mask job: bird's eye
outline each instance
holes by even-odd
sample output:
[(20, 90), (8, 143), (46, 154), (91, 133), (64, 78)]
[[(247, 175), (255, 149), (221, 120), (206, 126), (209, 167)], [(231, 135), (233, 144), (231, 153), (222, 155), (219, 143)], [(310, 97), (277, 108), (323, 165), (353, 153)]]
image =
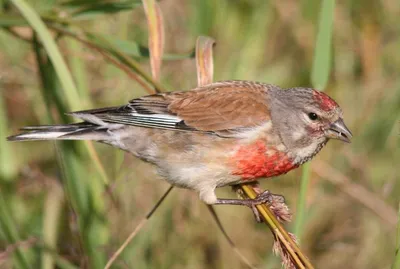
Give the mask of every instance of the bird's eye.
[(308, 117), (313, 121), (314, 121), (318, 119), (318, 115), (316, 113), (312, 113), (312, 112), (308, 114)]

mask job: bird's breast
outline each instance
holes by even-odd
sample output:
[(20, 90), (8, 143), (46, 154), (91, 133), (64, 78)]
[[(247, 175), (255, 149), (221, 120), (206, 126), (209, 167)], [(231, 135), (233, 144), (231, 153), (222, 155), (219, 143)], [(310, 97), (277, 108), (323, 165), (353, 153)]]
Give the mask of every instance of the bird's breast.
[(232, 174), (240, 176), (244, 180), (253, 180), (260, 177), (271, 177), (280, 175), (288, 172), (293, 169), (299, 166), (290, 158), (286, 152), (281, 150), (277, 147), (267, 145), (263, 140), (258, 140), (253, 143), (239, 146), (231, 159), (231, 163), (233, 166), (233, 172)]

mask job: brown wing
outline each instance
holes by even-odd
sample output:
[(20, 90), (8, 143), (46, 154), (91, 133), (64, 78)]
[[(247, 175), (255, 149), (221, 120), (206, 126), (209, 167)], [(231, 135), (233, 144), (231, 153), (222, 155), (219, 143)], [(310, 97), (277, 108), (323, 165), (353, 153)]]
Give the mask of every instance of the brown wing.
[(103, 125), (103, 123), (113, 123), (154, 128), (208, 132), (215, 132), (221, 135), (227, 135), (232, 132), (240, 131), (240, 129), (258, 126), (270, 119), (270, 115), (267, 104), (268, 102), (268, 90), (274, 86), (260, 83), (241, 81), (226, 81), (212, 84), (186, 92), (179, 92), (165, 93), (141, 97), (130, 101), (127, 105), (120, 107), (116, 107), (74, 112), (73, 115), (82, 119), (96, 124)]
[(227, 81), (214, 83), (191, 91), (183, 92), (176, 92), (147, 96), (132, 100), (130, 103), (138, 112), (147, 113), (160, 113), (178, 116), (186, 126), (202, 131), (217, 131), (258, 126), (262, 123), (270, 119), (270, 115), (267, 104), (267, 93), (269, 88), (274, 86), (259, 83), (242, 81)]

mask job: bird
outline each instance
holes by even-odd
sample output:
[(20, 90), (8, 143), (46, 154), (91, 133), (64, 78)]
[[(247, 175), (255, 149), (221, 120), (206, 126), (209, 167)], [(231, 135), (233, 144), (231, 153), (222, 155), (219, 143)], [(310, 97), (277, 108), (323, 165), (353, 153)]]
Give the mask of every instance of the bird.
[(130, 100), (126, 105), (73, 112), (67, 114), (82, 120), (78, 123), (55, 125), (34, 126), (22, 128), (23, 133), (8, 137), (9, 141), (53, 140), (92, 140), (111, 145), (128, 152), (145, 161), (154, 165), (159, 175), (174, 186), (190, 189), (197, 192), (201, 200), (210, 205), (230, 204), (253, 207), (269, 201), (271, 194), (266, 190), (254, 199), (223, 199), (216, 196), (215, 189), (223, 186), (254, 182), (261, 178), (272, 178), (286, 173), (311, 160), (331, 138), (350, 143), (352, 134), (343, 121), (343, 113), (337, 102), (326, 94), (313, 88), (297, 87), (284, 89), (272, 84), (241, 80), (229, 80), (216, 82), (189, 90), (160, 93), (145, 96)]

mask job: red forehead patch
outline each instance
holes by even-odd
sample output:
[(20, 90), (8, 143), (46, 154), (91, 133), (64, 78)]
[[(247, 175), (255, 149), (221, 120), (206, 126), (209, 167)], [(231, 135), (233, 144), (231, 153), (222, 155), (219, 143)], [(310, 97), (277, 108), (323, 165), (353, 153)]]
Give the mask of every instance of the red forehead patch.
[(325, 111), (329, 111), (334, 109), (339, 106), (338, 105), (334, 100), (324, 93), (316, 90), (313, 91), (313, 96), (315, 100), (319, 105), (321, 109)]

